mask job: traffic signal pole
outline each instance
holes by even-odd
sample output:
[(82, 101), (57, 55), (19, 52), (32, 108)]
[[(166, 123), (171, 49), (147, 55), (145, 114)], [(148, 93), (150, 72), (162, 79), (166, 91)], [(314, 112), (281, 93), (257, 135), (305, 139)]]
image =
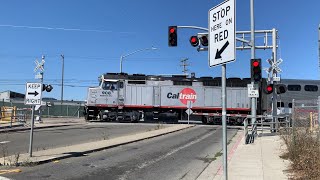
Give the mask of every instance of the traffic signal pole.
[[(250, 0), (250, 7), (251, 25), (251, 42), (251, 59), (255, 59), (255, 30), (254, 13), (254, 0)], [(255, 128), (254, 124), (256, 120), (256, 104), (257, 100), (254, 96), (252, 99), (251, 97), (251, 122), (252, 126), (254, 129), (252, 129), (253, 136), (255, 135)], [(257, 86), (255, 84), (253, 79), (251, 79), (251, 83), (255, 89)]]
[[(273, 77), (276, 77), (277, 75), (277, 71), (274, 69), (273, 68), (272, 74), (272, 81), (274, 88), (272, 102), (273, 106), (272, 113), (273, 118), (272, 120), (274, 124), (273, 125), (272, 131), (275, 132), (276, 132), (276, 129), (278, 129), (278, 118), (276, 117), (277, 115), (277, 88), (276, 84), (277, 82), (273, 80)], [(272, 31), (272, 37), (273, 51), (272, 56), (273, 54), (273, 63), (276, 64), (277, 64), (277, 47), (276, 38), (277, 34), (276, 29), (273, 28)]]

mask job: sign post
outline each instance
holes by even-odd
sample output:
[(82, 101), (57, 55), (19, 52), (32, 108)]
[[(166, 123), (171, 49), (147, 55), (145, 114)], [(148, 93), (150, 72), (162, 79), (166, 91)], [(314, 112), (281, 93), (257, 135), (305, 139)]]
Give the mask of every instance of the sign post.
[(32, 151), (33, 139), (33, 135), (34, 117), (35, 105), (41, 105), (42, 95), (42, 84), (40, 83), (26, 83), (26, 91), (24, 104), (26, 105), (30, 105), (32, 106), (31, 125), (30, 135), (29, 152), (29, 156), (32, 157)]
[(223, 170), (224, 179), (226, 180), (228, 179), (227, 159), (227, 135), (226, 108), (227, 104), (226, 93), (226, 63), (233, 61), (235, 61), (236, 43), (235, 44), (236, 33), (235, 4), (235, 0), (227, 0), (209, 10), (209, 16), (208, 20), (209, 30), (209, 54), (208, 52), (209, 65), (210, 67), (220, 65), (222, 65), (222, 77), (221, 81), (222, 89), (221, 87), (222, 95), (222, 109), (223, 143)]
[(190, 115), (194, 112), (191, 110), (193, 103), (192, 101), (187, 101), (187, 108), (186, 112), (188, 116), (188, 125), (189, 123), (190, 119)]

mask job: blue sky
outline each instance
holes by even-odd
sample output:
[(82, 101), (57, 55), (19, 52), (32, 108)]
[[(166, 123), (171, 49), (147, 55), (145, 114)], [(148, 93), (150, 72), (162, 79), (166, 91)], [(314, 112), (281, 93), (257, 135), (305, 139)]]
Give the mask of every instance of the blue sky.
[[(149, 51), (143, 51), (124, 58), (123, 71), (128, 73), (159, 74), (181, 74), (180, 59), (189, 58), (190, 72), (195, 72), (197, 76), (221, 76), (221, 67), (208, 68), (208, 52), (198, 52), (189, 43), (189, 37), (201, 31), (186, 29), (178, 29), (178, 47), (168, 48), (168, 25), (188, 25), (208, 27), (208, 10), (223, 1), (221, 0), (178, 0), (174, 1), (164, 0), (141, 0), (137, 1), (127, 0), (67, 0), (35, 0), (31, 1), (11, 0), (0, 0), (1, 4), (0, 9), (0, 91), (10, 90), (25, 93), (25, 82), (35, 82), (34, 63), (36, 59), (41, 60), (41, 56), (45, 55), (45, 69), (44, 82), (53, 84), (54, 88), (52, 92), (43, 95), (60, 99), (61, 87), (61, 54), (65, 55), (65, 76), (64, 99), (85, 100), (87, 86), (92, 86), (98, 83), (97, 79), (102, 73), (111, 72), (119, 72), (119, 60), (121, 56), (142, 48), (155, 47), (159, 50)], [(262, 30), (276, 28), (279, 32), (279, 58), (283, 58), (281, 78), (310, 79), (319, 79), (318, 56), (318, 30), (320, 14), (320, 0), (311, 0), (307, 2), (287, 0), (271, 0), (265, 1), (255, 0), (255, 14), (256, 30)], [(250, 73), (249, 69), (250, 51), (237, 51), (236, 62), (227, 64), (227, 77), (249, 77)], [(250, 0), (237, 0), (236, 8), (237, 30), (250, 30)], [(256, 56), (262, 58), (263, 67), (267, 67), (266, 59), (271, 58), (271, 50), (257, 50)]]

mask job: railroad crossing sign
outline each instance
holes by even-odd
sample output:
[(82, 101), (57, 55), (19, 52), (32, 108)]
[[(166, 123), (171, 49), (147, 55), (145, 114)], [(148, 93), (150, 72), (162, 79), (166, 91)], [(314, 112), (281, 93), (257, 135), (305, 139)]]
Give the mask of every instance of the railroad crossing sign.
[(275, 76), (277, 75), (275, 74), (283, 72), (282, 71), (279, 67), (279, 65), (284, 61), (281, 58), (275, 62), (274, 63), (272, 59), (267, 59), (267, 61), (270, 65), (270, 67), (269, 68), (265, 68), (263, 69), (267, 72), (268, 76), (268, 81), (274, 82), (273, 81), (279, 82), (280, 81), (280, 77)]
[(210, 67), (226, 63), (226, 62), (235, 61), (236, 48), (235, 39), (235, 35), (236, 31), (235, 25), (236, 21), (235, 16), (235, 0), (227, 0), (213, 8), (209, 10), (209, 50), (209, 65)]
[(44, 64), (45, 62), (43, 58), (40, 63), (38, 60), (36, 60), (34, 61), (36, 65), (35, 69), (34, 70), (35, 73), (38, 69), (42, 72), (44, 71)]
[(283, 61), (281, 58), (280, 59), (275, 62), (274, 62), (270, 59), (267, 60), (267, 61), (271, 66), (271, 67), (267, 69), (269, 70), (267, 71), (272, 72), (272, 70), (273, 70), (278, 73), (282, 72), (282, 71), (279, 67), (279, 66)]
[(40, 83), (26, 83), (26, 89), (25, 100), (24, 104), (27, 105), (41, 105), (42, 93), (42, 84)]

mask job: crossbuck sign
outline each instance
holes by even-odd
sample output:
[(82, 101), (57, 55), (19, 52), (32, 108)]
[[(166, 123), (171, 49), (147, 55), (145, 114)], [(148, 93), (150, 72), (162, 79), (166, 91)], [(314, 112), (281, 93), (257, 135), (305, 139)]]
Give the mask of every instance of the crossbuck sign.
[(229, 0), (224, 2), (209, 10), (209, 41), (209, 67), (214, 66), (226, 63), (227, 62), (234, 61), (235, 59), (236, 46), (235, 41), (235, 32), (236, 34), (235, 25), (236, 24), (235, 17), (235, 0)]

